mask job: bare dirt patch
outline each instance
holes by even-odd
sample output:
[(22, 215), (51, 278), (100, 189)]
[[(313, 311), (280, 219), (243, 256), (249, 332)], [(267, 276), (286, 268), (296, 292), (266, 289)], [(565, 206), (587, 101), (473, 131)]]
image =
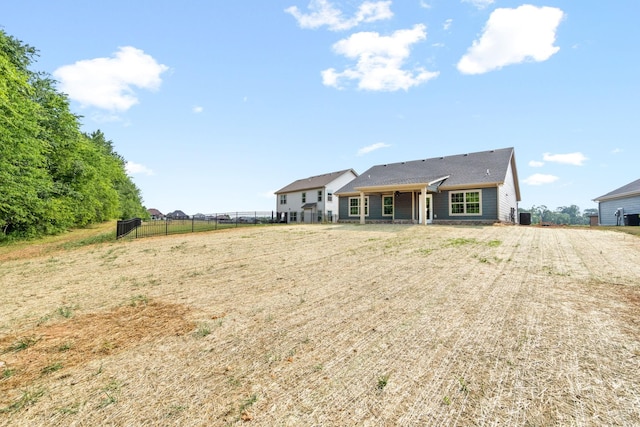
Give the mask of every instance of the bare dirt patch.
[(118, 307), (107, 311), (81, 315), (65, 321), (48, 324), (22, 331), (20, 335), (6, 336), (0, 340), (0, 372), (4, 375), (0, 382), (0, 407), (4, 405), (10, 408), (11, 403), (20, 398), (21, 391), (36, 387), (39, 380), (51, 375), (63, 380), (69, 376), (66, 372), (79, 365), (85, 365), (97, 359), (122, 352), (147, 342), (159, 340), (165, 337), (183, 335), (194, 329), (193, 322), (186, 320), (187, 308), (180, 305), (134, 299), (129, 305)]
[[(0, 263), (0, 340), (4, 349), (23, 337), (57, 336), (58, 342), (40, 340), (24, 351), (40, 361), (27, 382), (1, 377), (0, 387), (9, 394), (0, 421), (8, 425), (292, 425), (639, 425), (640, 300), (640, 241), (634, 236), (602, 230), (534, 227), (367, 226), (318, 225), (252, 228), (113, 243)], [(75, 338), (73, 322), (92, 318), (94, 325), (129, 316), (144, 318), (153, 323), (142, 323), (107, 340), (131, 333), (123, 345), (101, 352), (104, 337), (121, 323), (113, 323), (102, 331), (82, 332), (86, 359), (52, 372), (52, 350)], [(67, 321), (55, 313), (72, 306), (74, 315)], [(148, 306), (129, 307), (130, 301), (148, 299)], [(4, 353), (0, 360), (21, 354)]]

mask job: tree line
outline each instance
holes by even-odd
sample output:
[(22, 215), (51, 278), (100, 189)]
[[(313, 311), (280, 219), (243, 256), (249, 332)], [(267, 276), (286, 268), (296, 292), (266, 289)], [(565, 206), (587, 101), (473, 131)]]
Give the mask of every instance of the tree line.
[(140, 191), (125, 172), (125, 159), (114, 151), (113, 143), (99, 130), (88, 134), (81, 131), (80, 117), (71, 113), (68, 97), (56, 90), (54, 81), (48, 74), (30, 70), (37, 55), (37, 50), (0, 30), (0, 240), (54, 234), (67, 229), (118, 218), (147, 217), (147, 212), (143, 205)]
[(529, 209), (518, 208), (519, 212), (531, 213), (531, 220), (532, 224), (540, 224), (545, 223), (549, 224), (580, 225), (586, 225), (590, 224), (590, 216), (594, 215), (598, 216), (598, 210), (594, 208), (586, 209), (582, 212), (577, 205), (559, 207), (554, 210), (549, 210), (546, 205), (533, 206)]

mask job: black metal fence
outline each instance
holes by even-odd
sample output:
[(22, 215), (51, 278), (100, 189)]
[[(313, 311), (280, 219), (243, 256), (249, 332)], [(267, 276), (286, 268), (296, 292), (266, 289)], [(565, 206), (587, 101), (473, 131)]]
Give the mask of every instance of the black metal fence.
[(240, 212), (204, 215), (199, 215), (190, 217), (174, 218), (153, 219), (149, 221), (143, 221), (138, 218), (126, 220), (118, 221), (116, 237), (118, 239), (126, 237), (135, 238), (147, 237), (160, 235), (179, 234), (194, 232), (214, 230), (244, 226), (271, 224), (278, 222), (276, 213), (272, 211), (266, 211), (260, 212), (257, 211), (253, 212)]
[(140, 227), (143, 221), (139, 218), (133, 218), (133, 219), (118, 221), (117, 224), (117, 230), (116, 235), (118, 239), (128, 235), (130, 233)]

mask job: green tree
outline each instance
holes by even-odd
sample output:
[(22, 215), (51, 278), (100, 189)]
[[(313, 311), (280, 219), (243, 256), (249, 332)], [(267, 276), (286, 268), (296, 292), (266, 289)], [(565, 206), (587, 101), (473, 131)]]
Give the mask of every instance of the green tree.
[(39, 128), (37, 118), (41, 109), (38, 103), (32, 99), (33, 90), (29, 83), (29, 74), (25, 72), (25, 68), (30, 62), (27, 53), (32, 51), (27, 47), (23, 47), (14, 39), (0, 31), (0, 228), (3, 234), (11, 233), (23, 235), (34, 235), (47, 226), (39, 222), (51, 207), (47, 198), (53, 184), (46, 170), (46, 144), (37, 138)]
[(1, 235), (31, 236), (46, 233), (54, 233), (72, 226), (79, 226), (116, 218), (147, 217), (140, 192), (126, 173), (124, 159), (114, 151), (112, 142), (106, 139), (101, 131), (85, 134), (81, 132), (79, 118), (71, 113), (67, 96), (55, 90), (55, 82), (45, 74), (29, 71), (37, 50), (7, 35), (0, 29), (0, 225)]

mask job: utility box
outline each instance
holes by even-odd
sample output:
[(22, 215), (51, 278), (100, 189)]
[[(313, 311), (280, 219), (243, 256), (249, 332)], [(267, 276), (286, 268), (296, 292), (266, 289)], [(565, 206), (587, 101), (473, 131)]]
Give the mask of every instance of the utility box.
[(625, 214), (624, 217), (624, 225), (627, 226), (640, 226), (640, 214)]
[(598, 226), (599, 224), (599, 219), (598, 215), (591, 215), (589, 216), (590, 222), (590, 226)]
[(531, 223), (531, 213), (527, 212), (521, 212), (519, 215), (519, 224), (522, 225), (530, 225)]

